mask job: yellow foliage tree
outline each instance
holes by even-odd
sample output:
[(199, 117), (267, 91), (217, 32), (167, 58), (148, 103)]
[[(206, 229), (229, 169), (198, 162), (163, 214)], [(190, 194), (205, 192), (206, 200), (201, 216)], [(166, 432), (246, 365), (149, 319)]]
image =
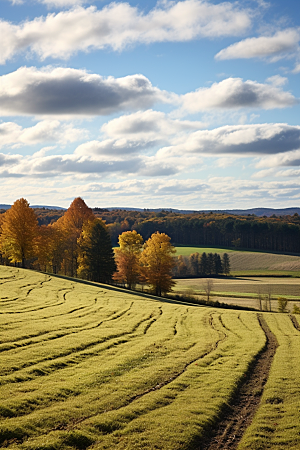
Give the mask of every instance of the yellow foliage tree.
[(125, 282), (130, 290), (139, 280), (140, 274), (140, 257), (142, 249), (143, 243), (143, 239), (141, 235), (135, 231), (127, 231), (122, 233), (119, 237), (119, 249), (115, 249), (115, 257), (117, 265), (117, 271), (114, 275), (114, 280)]
[(22, 198), (16, 201), (15, 201), (11, 208), (6, 211), (3, 216), (2, 221), (0, 241), (1, 250), (2, 254), (12, 262), (16, 263), (20, 262), (22, 267), (25, 267), (25, 261), (33, 257), (34, 255), (34, 242), (37, 230), (37, 224), (38, 224), (36, 215), (33, 209), (31, 209), (27, 200)]
[(160, 296), (164, 293), (169, 292), (175, 284), (171, 275), (174, 264), (174, 259), (172, 255), (176, 252), (175, 248), (171, 245), (169, 236), (164, 233), (155, 232), (146, 242), (140, 260), (142, 267), (142, 271), (148, 284), (154, 289), (156, 295)]
[(35, 241), (35, 253), (37, 257), (37, 260), (35, 264), (40, 270), (49, 271), (55, 273), (59, 270), (62, 259), (63, 250), (64, 242), (64, 235), (61, 231), (59, 227), (55, 226), (55, 224), (51, 224), (47, 225), (43, 225), (39, 227)]

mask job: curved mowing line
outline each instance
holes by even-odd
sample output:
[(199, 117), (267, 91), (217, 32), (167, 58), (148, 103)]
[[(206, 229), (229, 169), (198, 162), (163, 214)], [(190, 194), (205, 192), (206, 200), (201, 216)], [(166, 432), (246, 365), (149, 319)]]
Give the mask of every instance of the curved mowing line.
[[(161, 389), (169, 384), (174, 381), (187, 371), (190, 366), (197, 361), (202, 360), (207, 356), (217, 349), (220, 343), (224, 341), (227, 337), (226, 333), (225, 333), (217, 328), (214, 323), (214, 319), (210, 313), (209, 323), (212, 328), (219, 333), (219, 339), (211, 344), (211, 349), (199, 355), (195, 358), (189, 362), (185, 364), (184, 368), (179, 372), (165, 380), (139, 394), (133, 396), (126, 401), (126, 403), (116, 408), (109, 409), (107, 412), (118, 411), (128, 406), (135, 401), (153, 392)], [(72, 425), (69, 423), (64, 425), (60, 424), (54, 429), (61, 429), (69, 430), (74, 429), (77, 425), (98, 415), (99, 413), (98, 411), (97, 413), (77, 419)], [(160, 408), (160, 406), (154, 405), (150, 410), (148, 406), (145, 414), (148, 414), (149, 412)], [(127, 418), (129, 419), (124, 423), (124, 427), (134, 419)], [(189, 387), (187, 384), (183, 389), (180, 390), (180, 394), (181, 392)], [(170, 400), (170, 403), (174, 401), (175, 397)], [(110, 434), (114, 432), (113, 426)], [(218, 320), (221, 319), (219, 315)], [(141, 417), (143, 413), (138, 416)], [(105, 410), (102, 414), (105, 414)], [(209, 363), (212, 364), (213, 362)]]
[[(64, 326), (63, 328), (64, 330), (68, 329), (76, 330), (61, 334), (57, 334), (41, 341), (39, 339), (35, 342), (30, 341), (23, 345), (18, 345), (12, 346), (9, 350), (9, 348), (0, 349), (0, 352), (5, 351), (14, 350), (17, 348), (21, 348), (26, 347), (32, 345), (40, 344), (41, 342), (58, 339), (62, 337), (68, 336), (72, 334), (78, 334), (78, 333), (90, 330), (97, 328), (105, 322), (118, 318), (122, 316), (132, 308), (133, 301), (127, 310), (123, 310), (116, 318), (110, 318), (117, 313), (115, 312), (110, 315), (105, 319), (99, 322), (95, 325), (85, 325), (79, 326), (73, 325), (68, 327)], [(27, 338), (32, 338), (37, 337), (44, 336), (51, 333), (58, 333), (62, 330), (61, 329), (53, 330), (49, 332), (45, 332), (30, 336)], [(20, 341), (28, 339), (23, 337), (12, 341), (6, 341), (4, 344), (6, 345)], [(50, 317), (66, 316), (70, 313), (68, 311), (67, 313), (61, 314), (54, 316)], [(41, 320), (49, 320), (48, 317)], [(18, 321), (17, 323), (23, 323), (23, 321)], [(81, 308), (90, 308), (90, 306), (86, 307)], [(34, 319), (39, 321), (42, 319)], [(77, 311), (73, 310), (72, 312)]]
[[(59, 306), (64, 304), (66, 300), (62, 301), (59, 301), (59, 297), (57, 295), (57, 302), (45, 306), (41, 306), (37, 308), (24, 309), (19, 311), (6, 311), (2, 313), (5, 314), (9, 314), (13, 315), (18, 314), (24, 314), (38, 311), (42, 311), (42, 310), (51, 308)], [(64, 291), (65, 290), (69, 290), (69, 292), (71, 292), (70, 288), (63, 288), (58, 290), (58, 292)], [(28, 295), (24, 298), (17, 297), (19, 298), (17, 298), (20, 302), (20, 300), (25, 301), (28, 296)], [(38, 321), (42, 319), (38, 318), (34, 318), (30, 320), (32, 321), (35, 320)], [(23, 323), (23, 319), (22, 321), (19, 321), (19, 323)]]
[(163, 314), (162, 307), (159, 307), (159, 312), (157, 317), (153, 317), (153, 318), (146, 326), (143, 333), (146, 335), (151, 326), (156, 322), (157, 322), (162, 315)]
[(223, 417), (214, 429), (216, 429), (216, 433), (203, 440), (198, 450), (235, 450), (247, 428), (250, 424), (259, 406), (260, 400), (262, 396), (264, 386), (268, 378), (272, 362), (278, 345), (276, 337), (270, 330), (262, 315), (258, 314), (257, 316), (260, 325), (266, 336), (266, 342), (264, 348), (257, 356), (253, 364), (249, 369), (245, 379), (238, 387), (232, 402), (228, 405), (224, 405)]
[(289, 315), (290, 318), (294, 327), (297, 331), (300, 331), (300, 326), (295, 316), (293, 315)]
[[(135, 333), (140, 325), (151, 318), (151, 314), (133, 326), (131, 330), (117, 334), (112, 335), (108, 337), (104, 337), (97, 341), (91, 342), (90, 343), (73, 349), (69, 349), (65, 352), (55, 356), (53, 359), (47, 357), (35, 362), (31, 362), (25, 363), (15, 370), (6, 374), (7, 379), (1, 379), (0, 385), (21, 381), (18, 377), (18, 372), (27, 368), (32, 368), (32, 370), (24, 375), (24, 381), (28, 381), (38, 376), (46, 375), (46, 376), (55, 371), (63, 369), (75, 365), (95, 355), (93, 354), (80, 354), (87, 350), (112, 340), (113, 339), (117, 339), (125, 336), (130, 337), (131, 334)], [(56, 361), (60, 358), (71, 356), (71, 361), (64, 361), (60, 364)], [(34, 367), (49, 360), (49, 364), (45, 367), (35, 369)], [(99, 350), (102, 352), (107, 349), (106, 348)], [(11, 377), (17, 376), (17, 379)], [(96, 353), (100, 353), (98, 349)], [(119, 344), (125, 343), (123, 341)], [(56, 365), (59, 364), (59, 367)]]

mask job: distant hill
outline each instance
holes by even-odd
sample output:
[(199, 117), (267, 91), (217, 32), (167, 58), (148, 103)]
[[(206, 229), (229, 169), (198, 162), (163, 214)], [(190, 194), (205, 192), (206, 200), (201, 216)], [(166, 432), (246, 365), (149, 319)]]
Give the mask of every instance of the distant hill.
[[(64, 210), (67, 209), (62, 207), (56, 206), (38, 205), (37, 205), (30, 205), (31, 208), (47, 209), (52, 210)], [(5, 204), (0, 204), (0, 209), (4, 209), (5, 210), (10, 209), (11, 205)]]
[(61, 207), (57, 206), (53, 206), (39, 205), (29, 205), (33, 208), (45, 209), (56, 210), (66, 210), (66, 208)]
[(130, 211), (142, 211), (155, 212), (168, 211), (182, 214), (203, 213), (211, 213), (209, 212), (218, 213), (226, 213), (236, 215), (244, 215), (253, 214), (259, 217), (265, 216), (270, 217), (273, 215), (279, 216), (282, 215), (292, 215), (296, 213), (300, 215), (300, 208), (296, 207), (284, 208), (280, 209), (266, 208), (254, 208), (242, 210), (241, 209), (231, 210), (230, 209), (224, 210), (183, 210), (171, 208), (155, 208), (157, 209), (146, 208), (120, 207), (109, 207), (107, 208), (92, 208), (95, 210), (106, 210), (111, 211), (115, 210)]
[[(270, 217), (273, 215), (280, 216), (289, 215), (293, 215), (296, 213), (300, 215), (300, 207), (293, 207), (276, 209), (270, 208), (254, 208), (242, 210), (243, 209), (209, 210), (185, 210), (170, 208), (145, 208), (123, 207), (110, 207), (104, 208), (96, 207), (92, 209), (95, 211), (111, 211), (115, 210), (128, 211), (142, 211), (155, 212), (168, 211), (176, 213), (184, 214), (201, 213), (226, 213), (236, 215), (244, 215), (253, 214), (259, 217), (265, 216)], [(66, 210), (66, 208), (61, 207), (57, 206), (39, 205), (29, 205), (33, 208), (55, 210)], [(0, 209), (4, 210), (9, 209), (12, 205), (4, 204), (0, 204)]]

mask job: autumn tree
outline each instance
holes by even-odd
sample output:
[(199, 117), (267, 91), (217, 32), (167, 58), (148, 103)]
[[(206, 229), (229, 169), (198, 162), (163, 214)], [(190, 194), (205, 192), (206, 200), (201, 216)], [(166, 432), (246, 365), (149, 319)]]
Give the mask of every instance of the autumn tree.
[(119, 248), (115, 250), (116, 261), (117, 267), (117, 271), (114, 276), (114, 280), (125, 282), (130, 290), (139, 281), (140, 277), (140, 259), (143, 243), (143, 239), (141, 235), (135, 231), (128, 231), (124, 232), (120, 235), (118, 240), (119, 244)]
[(82, 198), (79, 197), (74, 199), (70, 206), (63, 216), (57, 222), (57, 226), (62, 234), (64, 235), (64, 245), (62, 265), (65, 274), (72, 276), (77, 276), (77, 264), (79, 251), (78, 244), (78, 240), (82, 231), (83, 225), (89, 221), (95, 219), (92, 209), (88, 207)]
[(164, 233), (157, 232), (152, 234), (150, 238), (145, 243), (141, 258), (142, 271), (148, 284), (154, 289), (156, 295), (160, 296), (164, 293), (169, 292), (175, 283), (172, 279), (171, 274), (174, 263), (173, 255), (176, 251), (170, 242), (170, 237)]
[(56, 273), (59, 271), (63, 259), (65, 240), (65, 234), (63, 234), (62, 230), (54, 224), (50, 224), (48, 225), (41, 225), (38, 229), (37, 234), (35, 240), (35, 255), (37, 258), (35, 265), (41, 270)]
[(176, 272), (179, 277), (186, 277), (188, 274), (189, 269), (187, 264), (186, 260), (183, 255), (179, 255), (177, 258), (177, 261), (175, 258), (176, 268)]
[(104, 222), (100, 219), (94, 219), (84, 222), (81, 235), (78, 239), (79, 250), (78, 261), (78, 276), (82, 278), (97, 282), (109, 283), (116, 268), (114, 258), (114, 254), (111, 243), (110, 235)]
[(13, 263), (21, 263), (21, 267), (25, 267), (25, 262), (34, 256), (34, 241), (37, 229), (37, 218), (33, 209), (31, 209), (27, 200), (22, 198), (16, 201), (15, 201), (11, 208), (4, 213), (2, 220), (0, 241), (1, 253)]

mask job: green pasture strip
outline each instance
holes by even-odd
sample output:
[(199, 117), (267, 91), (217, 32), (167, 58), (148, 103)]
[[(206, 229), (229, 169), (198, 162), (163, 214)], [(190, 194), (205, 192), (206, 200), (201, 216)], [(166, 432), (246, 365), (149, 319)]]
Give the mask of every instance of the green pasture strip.
[(229, 253), (239, 251), (236, 249), (231, 249), (217, 248), (209, 247), (195, 246), (191, 247), (178, 245), (175, 244), (176, 252), (176, 256), (182, 255), (183, 256), (188, 256), (194, 253), (200, 253), (200, 254), (204, 252), (207, 253), (219, 253), (217, 254)]
[(300, 349), (300, 332), (295, 329), (289, 316), (285, 314), (265, 314), (264, 316), (272, 332), (276, 335), (279, 345), (276, 352), (270, 372), (269, 378), (265, 387), (260, 406), (251, 425), (247, 430), (238, 448), (241, 450), (248, 449), (263, 450), (267, 449), (278, 450), (284, 449), (297, 450), (300, 448), (300, 423), (299, 419), (300, 407), (300, 382), (299, 371)]
[[(45, 300), (36, 287), (26, 295), (33, 311), (18, 312), (18, 299), (13, 301), (2, 316), (1, 341), (8, 329), (12, 334), (14, 319), (17, 323), (17, 347), (2, 348), (1, 361), (5, 370), (0, 388), (1, 442), (10, 441), (10, 449), (68, 450), (82, 448), (145, 448), (178, 449), (192, 445), (219, 416), (224, 405), (230, 398), (254, 357), (264, 344), (265, 339), (255, 314), (251, 313), (219, 310), (154, 301), (128, 293), (90, 286), (53, 278), (50, 283), (44, 283), (43, 287), (50, 297), (49, 286), (60, 288), (73, 289), (65, 296), (63, 305), (41, 311)], [(28, 340), (22, 328), (33, 335)], [(13, 345), (13, 334), (5, 345)], [(12, 289), (18, 290), (18, 279)], [(35, 277), (31, 285), (40, 283)], [(55, 336), (55, 327), (59, 328), (59, 334)]]
[(299, 278), (300, 276), (300, 271), (280, 270), (270, 270), (263, 269), (259, 270), (248, 270), (234, 271), (232, 270), (230, 275), (236, 277), (286, 277)]

